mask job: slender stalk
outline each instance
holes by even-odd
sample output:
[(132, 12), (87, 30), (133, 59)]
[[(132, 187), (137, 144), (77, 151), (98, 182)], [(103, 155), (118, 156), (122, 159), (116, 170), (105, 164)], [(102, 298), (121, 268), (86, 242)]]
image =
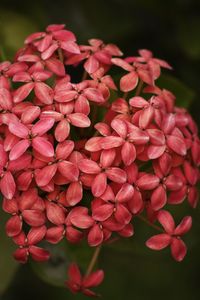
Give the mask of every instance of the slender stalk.
[(85, 275), (88, 276), (92, 271), (96, 263), (101, 249), (101, 245), (99, 246), (95, 249), (95, 250), (93, 255), (89, 264)]
[(59, 60), (63, 63), (64, 61), (63, 53), (61, 48), (59, 48), (58, 51)]
[(85, 71), (84, 71), (81, 81), (83, 81), (87, 79), (88, 73)]
[(137, 217), (144, 222), (153, 228), (161, 232), (163, 232), (162, 228), (161, 228), (158, 226), (154, 224), (149, 221), (144, 217), (140, 215), (137, 216)]
[(128, 92), (125, 92), (122, 97), (123, 97), (124, 100), (125, 98), (125, 101), (128, 95)]
[(136, 90), (135, 96), (141, 95), (140, 94), (142, 89), (143, 83), (143, 82), (144, 81), (140, 80)]

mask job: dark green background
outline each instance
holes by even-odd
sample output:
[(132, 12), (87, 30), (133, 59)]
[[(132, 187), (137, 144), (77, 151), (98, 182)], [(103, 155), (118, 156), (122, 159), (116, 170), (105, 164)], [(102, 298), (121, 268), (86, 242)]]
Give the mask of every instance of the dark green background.
[[(105, 0), (97, 1), (81, 0), (77, 1), (51, 0), (32, 1), (0, 0), (0, 44), (1, 58), (11, 58), (16, 49), (22, 46), (24, 37), (33, 31), (42, 30), (48, 23), (65, 23), (69, 29), (75, 32), (81, 44), (91, 37), (101, 38), (107, 42), (117, 43), (123, 50), (126, 55), (135, 55), (138, 48), (147, 48), (152, 49), (156, 56), (167, 60), (174, 68), (173, 73), (166, 72), (160, 81), (160, 85), (170, 89), (177, 95), (178, 105), (190, 106), (190, 110), (197, 122), (200, 123), (199, 113), (200, 103), (199, 99), (200, 91), (200, 1), (180, 0), (157, 1), (153, 0)], [(177, 222), (186, 214), (193, 214), (194, 222), (191, 232), (185, 237), (188, 247), (188, 255), (182, 263), (177, 263), (172, 260), (168, 249), (160, 252), (153, 252), (144, 246), (145, 240), (155, 232), (135, 219), (135, 235), (132, 239), (119, 242), (115, 245), (106, 246), (101, 253), (100, 265), (106, 269), (106, 278), (100, 289), (105, 300), (116, 299), (133, 299), (137, 300), (156, 299), (172, 299), (195, 300), (200, 298), (199, 277), (200, 261), (199, 257), (200, 247), (200, 209), (192, 210), (186, 202), (180, 207), (170, 208), (175, 212)], [(74, 299), (65, 288), (55, 286), (65, 278), (66, 266), (70, 260), (80, 256), (82, 266), (86, 265), (89, 259), (87, 249), (84, 244), (75, 251), (74, 247), (66, 249), (66, 245), (62, 245), (54, 250), (54, 257), (50, 264), (39, 265), (31, 264), (19, 267), (12, 259), (11, 254), (13, 250), (11, 241), (5, 237), (4, 230), (5, 216), (1, 215), (1, 222), (0, 236), (0, 300), (49, 299)], [(84, 296), (76, 296), (76, 299), (84, 299)]]

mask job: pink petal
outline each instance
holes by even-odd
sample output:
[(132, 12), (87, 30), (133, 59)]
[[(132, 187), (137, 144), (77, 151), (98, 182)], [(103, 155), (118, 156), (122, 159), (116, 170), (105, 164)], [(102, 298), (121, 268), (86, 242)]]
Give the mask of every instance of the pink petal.
[(50, 255), (50, 254), (47, 250), (34, 246), (30, 246), (29, 249), (29, 251), (33, 259), (34, 260), (39, 262), (46, 261), (49, 259)]
[(0, 188), (1, 192), (5, 198), (10, 199), (12, 199), (15, 193), (16, 187), (16, 185), (12, 174), (10, 173), (12, 172), (7, 171), (1, 179), (0, 182)]
[(164, 183), (166, 186), (168, 190), (173, 191), (180, 190), (182, 188), (183, 184), (182, 180), (179, 177), (172, 174), (168, 176), (167, 175), (166, 181), (165, 179)]
[(113, 64), (118, 66), (122, 68), (127, 71), (131, 72), (133, 69), (133, 67), (123, 59), (119, 58), (112, 58), (111, 61)]
[(169, 245), (171, 241), (171, 237), (167, 234), (159, 234), (154, 236), (153, 236), (149, 239), (146, 241), (146, 246), (151, 249), (154, 250), (161, 250), (165, 248)]
[(40, 108), (37, 106), (30, 106), (29, 108), (28, 106), (22, 114), (21, 119), (22, 123), (26, 124), (30, 124), (38, 118), (40, 114)]
[(157, 218), (159, 222), (163, 227), (168, 234), (173, 234), (175, 227), (175, 225), (174, 220), (172, 216), (169, 212), (165, 210), (160, 210), (162, 211), (159, 211)]
[(192, 225), (192, 218), (189, 216), (187, 216), (183, 218), (181, 222), (176, 228), (174, 232), (175, 235), (183, 235), (189, 231), (191, 229)]
[[(95, 247), (101, 244), (103, 241), (104, 236), (103, 233), (102, 228), (101, 230), (98, 224), (95, 224), (90, 230), (88, 234), (88, 242), (89, 246), (94, 247)], [(86, 281), (86, 284), (88, 288), (89, 286), (88, 287), (87, 283), (89, 284), (91, 283)], [(84, 285), (84, 280), (83, 283)]]
[(9, 159), (12, 161), (17, 159), (22, 156), (29, 147), (30, 145), (30, 141), (26, 139), (20, 141), (16, 144), (14, 146), (11, 150), (9, 154)]
[(164, 175), (168, 174), (172, 166), (172, 160), (171, 155), (167, 154), (169, 153), (164, 152), (159, 158), (158, 163), (159, 161), (159, 166), (161, 170)]
[(182, 240), (175, 238), (173, 238), (171, 244), (171, 253), (174, 259), (179, 262), (183, 260), (187, 252), (187, 248), (185, 244)]
[(93, 195), (96, 197), (99, 197), (105, 192), (107, 184), (107, 177), (105, 173), (101, 173), (97, 175), (93, 181), (91, 190)]
[(139, 127), (143, 129), (146, 129), (152, 120), (154, 116), (154, 109), (150, 104), (149, 107), (146, 108), (141, 112), (139, 120)]
[(132, 198), (134, 194), (134, 190), (133, 186), (127, 183), (123, 184), (121, 188), (118, 192), (115, 199), (117, 200), (115, 201), (121, 202), (119, 203), (126, 202)]
[(100, 151), (101, 149), (101, 143), (102, 137), (93, 137), (91, 138), (86, 142), (85, 147), (86, 150), (92, 152)]
[(28, 83), (24, 85), (23, 85), (16, 90), (15, 90), (13, 99), (14, 103), (18, 103), (22, 101), (26, 98), (27, 98), (29, 94), (30, 94), (33, 89), (35, 85), (33, 82), (29, 82), (31, 83)]
[(22, 222), (21, 218), (17, 215), (13, 216), (7, 221), (6, 226), (6, 234), (9, 236), (7, 237), (12, 237), (16, 236), (21, 232), (22, 228)]
[(52, 118), (47, 118), (39, 120), (36, 124), (33, 125), (32, 130), (31, 130), (33, 135), (37, 135), (41, 136), (47, 132), (53, 127), (54, 123), (54, 119)]
[(135, 146), (127, 141), (126, 141), (122, 147), (121, 153), (122, 159), (125, 165), (128, 166), (130, 165), (135, 161), (136, 157), (136, 151)]
[(52, 223), (56, 225), (60, 225), (64, 224), (66, 218), (64, 209), (57, 204), (49, 201), (46, 201), (46, 213), (48, 220)]
[(78, 182), (74, 182), (70, 183), (70, 184), (67, 190), (66, 195), (66, 199), (67, 203), (71, 206), (73, 206), (80, 202), (83, 196), (83, 191), (82, 184), (77, 181)]
[(58, 76), (65, 76), (65, 70), (64, 66), (61, 61), (53, 57), (49, 58), (49, 59), (45, 61), (45, 64), (48, 69), (49, 70), (53, 73), (57, 75)]
[(46, 240), (51, 243), (54, 244), (56, 244), (62, 240), (64, 233), (64, 226), (62, 225), (58, 226), (52, 227), (48, 229), (47, 230), (45, 237), (45, 241)]
[(74, 142), (70, 140), (67, 140), (63, 142), (58, 144), (56, 148), (56, 155), (57, 159), (66, 159), (72, 152), (74, 148)]
[(127, 176), (125, 171), (121, 169), (116, 167), (112, 167), (112, 168), (107, 169), (105, 172), (108, 178), (112, 181), (118, 183), (125, 183), (127, 179)]
[(127, 128), (126, 123), (122, 120), (115, 118), (117, 119), (115, 119), (111, 122), (111, 126), (117, 133), (121, 138), (125, 139), (127, 135)]
[(71, 264), (70, 265), (68, 269), (68, 275), (69, 279), (73, 281), (75, 284), (80, 285), (81, 285), (82, 279), (82, 277), (78, 266), (76, 265), (78, 264), (73, 263)]
[(164, 185), (159, 185), (153, 192), (151, 196), (151, 203), (153, 210), (157, 211), (161, 209), (166, 203), (167, 201), (167, 195), (165, 190), (163, 186)]
[(79, 176), (79, 171), (77, 167), (74, 163), (67, 161), (62, 161), (58, 163), (58, 169), (61, 174), (68, 180), (71, 182), (77, 181)]
[(88, 209), (84, 207), (76, 207), (70, 212), (69, 219), (72, 224), (76, 227), (83, 229), (84, 229), (88, 228), (92, 226), (94, 222), (91, 216), (88, 215)]
[(104, 221), (106, 220), (112, 215), (114, 207), (113, 204), (103, 204), (93, 209), (92, 210), (92, 217), (97, 221)]
[(100, 90), (93, 88), (88, 88), (84, 90), (84, 96), (89, 100), (97, 103), (101, 103), (105, 102), (105, 100), (101, 92), (100, 91)]
[(19, 122), (11, 122), (9, 125), (9, 130), (10, 132), (18, 137), (26, 139), (29, 133), (29, 132), (28, 128), (26, 126)]
[(131, 71), (131, 72), (123, 76), (120, 80), (120, 90), (124, 92), (128, 92), (131, 91), (136, 88), (136, 87), (138, 83), (138, 76), (136, 72), (135, 71)]
[(124, 142), (122, 138), (121, 137), (113, 136), (106, 136), (108, 137), (103, 137), (101, 141), (101, 145), (102, 149), (110, 149), (121, 146), (123, 143)]
[(147, 154), (149, 159), (156, 159), (162, 156), (166, 148), (166, 146), (165, 145), (161, 146), (157, 146), (151, 145), (148, 147)]
[(137, 108), (144, 108), (144, 107), (149, 105), (147, 100), (146, 100), (143, 98), (139, 96), (135, 96), (135, 97), (130, 98), (129, 103), (132, 107)]
[(46, 230), (47, 232), (46, 226), (43, 225), (43, 226), (31, 228), (31, 229), (28, 234), (27, 237), (28, 243), (29, 245), (33, 245), (38, 243), (43, 240), (44, 236), (45, 238)]
[(95, 58), (92, 54), (86, 61), (84, 65), (85, 70), (90, 74), (95, 72), (99, 67), (99, 63), (97, 59), (95, 59)]
[(116, 157), (116, 153), (115, 149), (110, 149), (106, 150), (102, 150), (100, 158), (100, 163), (102, 167), (102, 168), (106, 168), (110, 167), (113, 163)]
[(49, 141), (42, 137), (35, 137), (34, 139), (33, 137), (32, 143), (32, 147), (38, 152), (46, 157), (53, 157), (54, 155), (54, 149), (52, 145)]
[(117, 221), (118, 222), (122, 224), (129, 224), (130, 220), (131, 222), (132, 215), (128, 210), (123, 204), (118, 204), (116, 208), (116, 212), (115, 210), (114, 214)]
[(57, 164), (51, 164), (53, 165), (48, 165), (45, 167), (41, 169), (36, 170), (35, 173), (35, 178), (36, 184), (40, 187), (46, 186), (51, 181), (55, 174), (57, 170)]
[(172, 136), (167, 136), (167, 144), (170, 149), (171, 149), (176, 153), (182, 156), (185, 156), (187, 152), (186, 146), (183, 140), (183, 139), (180, 138), (176, 136), (174, 136), (170, 135)]
[(29, 225), (35, 227), (44, 225), (46, 220), (45, 216), (43, 212), (38, 210), (25, 210), (22, 212), (22, 216), (25, 222)]
[(89, 118), (85, 115), (81, 113), (74, 113), (69, 115), (68, 114), (68, 118), (72, 125), (73, 125), (77, 127), (83, 128), (88, 127), (91, 125), (91, 122)]
[(46, 84), (42, 82), (36, 82), (34, 90), (35, 92), (36, 97), (43, 103), (48, 105), (53, 103), (54, 94), (53, 89)]
[(143, 207), (143, 201), (141, 193), (136, 189), (134, 189), (134, 194), (132, 198), (128, 201), (128, 205), (129, 209), (133, 214), (137, 214)]
[(139, 188), (143, 190), (152, 190), (156, 188), (159, 184), (159, 179), (156, 175), (150, 174), (146, 174), (142, 176), (137, 180), (137, 182), (136, 183)]
[(0, 88), (0, 105), (3, 110), (11, 110), (13, 105), (12, 101), (12, 97), (10, 91), (8, 91), (8, 90), (4, 88)]
[(101, 172), (101, 168), (99, 166), (96, 162), (89, 159), (82, 159), (84, 160), (80, 160), (78, 164), (79, 169), (83, 172), (87, 174), (97, 174)]
[(157, 129), (147, 129), (146, 131), (148, 134), (150, 138), (150, 142), (154, 145), (161, 146), (159, 145), (164, 145), (165, 143), (165, 137), (162, 131)]
[(101, 284), (104, 278), (104, 271), (102, 270), (98, 270), (94, 272), (93, 272), (89, 275), (85, 277), (84, 277), (83, 281), (83, 285), (85, 288), (94, 287), (95, 287)]
[(13, 255), (15, 259), (21, 263), (26, 263), (28, 259), (28, 252), (27, 248), (18, 248), (14, 253)]
[(52, 44), (41, 54), (41, 58), (44, 60), (45, 60), (49, 59), (58, 48), (59, 46), (55, 43), (56, 44)]

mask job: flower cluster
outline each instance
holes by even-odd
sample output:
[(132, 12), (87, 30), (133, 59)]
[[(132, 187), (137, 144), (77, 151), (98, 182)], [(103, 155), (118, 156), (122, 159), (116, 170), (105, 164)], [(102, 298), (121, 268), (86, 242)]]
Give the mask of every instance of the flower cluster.
[[(172, 216), (168, 211), (171, 205), (181, 204), (186, 198), (190, 205), (195, 208), (198, 200), (197, 183), (199, 179), (200, 145), (196, 124), (186, 109), (175, 107), (175, 96), (169, 91), (158, 87), (155, 83), (161, 72), (161, 68), (172, 69), (167, 62), (153, 57), (149, 50), (139, 50), (139, 56), (123, 58), (121, 50), (115, 44), (104, 44), (100, 39), (90, 39), (88, 45), (79, 45), (74, 34), (62, 25), (49, 25), (44, 32), (33, 33), (26, 38), (24, 47), (17, 52), (13, 63), (7, 61), (0, 63), (0, 190), (3, 196), (3, 210), (11, 216), (6, 225), (6, 232), (18, 247), (14, 254), (15, 259), (22, 263), (26, 263), (29, 257), (37, 261), (49, 260), (50, 253), (41, 246), (39, 242), (44, 241), (55, 244), (64, 239), (71, 243), (78, 243), (85, 238), (89, 245), (99, 250), (101, 245), (107, 242), (117, 235), (121, 237), (131, 237), (134, 233), (133, 223), (135, 218), (139, 217), (160, 230), (161, 234), (151, 237), (146, 243), (147, 247), (157, 250), (170, 246), (173, 258), (178, 261), (182, 260), (186, 253), (186, 246), (180, 237), (190, 229), (193, 220), (188, 216), (184, 217), (180, 224), (176, 227)], [(70, 265), (67, 286), (74, 292), (82, 292), (88, 295), (95, 295), (89, 288), (100, 285), (104, 275), (102, 270), (93, 271), (95, 258), (86, 275), (82, 277), (76, 264)], [(111, 68), (116, 69), (121, 77), (119, 81), (109, 74)], [(164, 229), (153, 224), (158, 221)], [(82, 69), (84, 77), (78, 78)]]

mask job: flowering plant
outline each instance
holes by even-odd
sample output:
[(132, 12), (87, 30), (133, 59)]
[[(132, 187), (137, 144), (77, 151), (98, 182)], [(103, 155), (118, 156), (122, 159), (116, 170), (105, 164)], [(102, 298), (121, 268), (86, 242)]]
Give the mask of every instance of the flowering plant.
[[(82, 276), (76, 262), (70, 265), (68, 271), (67, 287), (74, 293), (81, 292), (89, 296), (98, 295), (89, 288), (98, 286), (102, 282), (104, 275), (103, 270), (94, 270), (102, 245), (113, 242), (120, 237), (130, 238), (134, 233), (134, 219), (139, 218), (160, 233), (147, 240), (146, 245), (151, 249), (160, 250), (170, 245), (172, 257), (177, 261), (182, 261), (188, 250), (181, 237), (189, 231), (192, 225), (192, 218), (186, 215), (176, 227), (172, 214), (168, 211), (171, 205), (178, 205), (187, 199), (191, 207), (195, 208), (198, 200), (197, 183), (199, 179), (200, 145), (196, 124), (186, 109), (175, 107), (175, 96), (168, 90), (159, 88), (155, 83), (160, 76), (161, 68), (172, 69), (168, 62), (155, 58), (149, 50), (139, 50), (139, 56), (123, 58), (121, 50), (115, 44), (104, 44), (100, 39), (90, 39), (88, 45), (78, 45), (75, 35), (61, 25), (49, 25), (44, 32), (33, 33), (26, 38), (24, 47), (17, 52), (13, 63), (5, 61), (0, 64), (0, 189), (3, 196), (2, 209), (11, 216), (6, 224), (6, 233), (18, 247), (14, 253), (15, 259), (22, 263), (26, 263), (30, 256), (34, 261), (47, 261), (51, 254), (39, 244), (44, 241), (55, 245), (65, 239), (70, 243), (78, 243), (85, 238), (89, 246), (96, 248), (85, 275)], [(120, 79), (116, 80), (112, 72), (113, 68), (119, 69)], [(84, 71), (82, 78), (77, 78), (80, 70)]]

